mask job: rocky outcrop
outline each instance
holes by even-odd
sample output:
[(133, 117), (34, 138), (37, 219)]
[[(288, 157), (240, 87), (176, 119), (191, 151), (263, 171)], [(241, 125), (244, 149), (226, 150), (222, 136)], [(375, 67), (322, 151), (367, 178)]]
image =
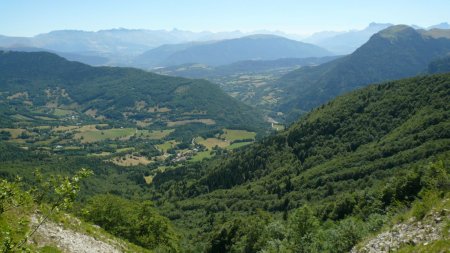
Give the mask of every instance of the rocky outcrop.
[[(121, 253), (122, 251), (119, 246), (104, 238), (106, 240), (100, 240), (88, 235), (69, 229), (67, 229), (60, 225), (51, 221), (45, 221), (37, 230), (32, 240), (38, 245), (53, 245), (65, 252), (72, 253), (106, 253), (104, 252), (113, 253)], [(38, 218), (32, 215), (31, 224), (34, 225), (38, 224)]]
[(368, 241), (362, 245), (356, 246), (351, 250), (351, 253), (386, 253), (395, 251), (406, 245), (426, 245), (437, 240), (442, 239), (445, 223), (444, 221), (450, 219), (450, 211), (444, 208), (441, 212), (433, 211), (422, 219), (420, 222), (411, 217), (407, 222), (395, 225), (388, 231), (381, 233), (374, 238)]

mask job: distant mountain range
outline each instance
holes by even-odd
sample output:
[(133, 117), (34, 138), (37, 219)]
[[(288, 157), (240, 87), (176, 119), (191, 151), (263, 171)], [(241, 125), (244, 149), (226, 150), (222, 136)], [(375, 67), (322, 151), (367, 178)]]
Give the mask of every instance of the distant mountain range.
[[(375, 23), (371, 23), (365, 28), (361, 30), (352, 30), (344, 32), (329, 31), (321, 32), (316, 33), (306, 38), (302, 39), (302, 41), (318, 45), (334, 53), (339, 54), (349, 54), (355, 51), (359, 47), (368, 41), (371, 36), (376, 33), (380, 31), (393, 25), (389, 23)], [(426, 28), (415, 25), (410, 25), (415, 29), (431, 30), (432, 29), (450, 29), (450, 25), (445, 22), (439, 24), (430, 26)]]
[(249, 60), (274, 60), (282, 58), (296, 58), (319, 57), (332, 55), (332, 53), (324, 49), (314, 45), (272, 35), (253, 35), (240, 38), (206, 43), (193, 43), (173, 45), (165, 45), (146, 52), (139, 56), (133, 61), (132, 65), (143, 68), (170, 66), (191, 63), (199, 63), (214, 66), (230, 64), (234, 62)]
[[(75, 30), (59, 30), (41, 34), (31, 37), (12, 37), (0, 35), (0, 48), (35, 48), (56, 53), (72, 60), (78, 60), (84, 63), (96, 65), (123, 66), (130, 66), (141, 61), (141, 57), (135, 58), (147, 51), (166, 45), (153, 53), (147, 52), (154, 60), (148, 58), (144, 60), (146, 67), (149, 61), (153, 64), (176, 50), (180, 50), (180, 46), (185, 48), (207, 44), (259, 34), (265, 34), (278, 36), (293, 40), (300, 40), (304, 42), (314, 44), (338, 55), (351, 53), (369, 39), (371, 35), (391, 25), (385, 24), (371, 23), (368, 27), (362, 30), (353, 30), (346, 32), (320, 32), (306, 38), (304, 36), (275, 31), (262, 30), (250, 32), (233, 31), (227, 32), (211, 32), (207, 31), (199, 32), (186, 31), (175, 29), (171, 30), (119, 29), (101, 30), (96, 32)], [(427, 28), (449, 29), (450, 25), (446, 23), (441, 23)], [(188, 56), (175, 56), (174, 63), (180, 62), (178, 57), (184, 58)], [(299, 55), (289, 55), (281, 58), (295, 58)], [(263, 57), (240, 60), (247, 60), (266, 59)], [(422, 28), (415, 25), (417, 29)], [(175, 44), (183, 45), (172, 46)], [(171, 63), (168, 59), (167, 63)]]
[(124, 65), (132, 58), (145, 51), (166, 44), (174, 44), (185, 43), (195, 41), (214, 41), (228, 39), (237, 38), (259, 33), (264, 33), (287, 37), (296, 37), (296, 36), (277, 31), (271, 31), (243, 32), (239, 31), (221, 32), (194, 32), (175, 29), (169, 31), (163, 30), (127, 29), (119, 29), (101, 30), (96, 32), (73, 30), (59, 30), (37, 35), (32, 37), (11, 37), (0, 35), (0, 47), (9, 48), (40, 48), (47, 50), (58, 52), (68, 52), (80, 55), (91, 56), (99, 56), (109, 58), (108, 62), (101, 64), (116, 65)]
[(450, 30), (433, 30), (433, 34), (439, 34), (439, 36), (431, 36), (430, 31), (416, 30), (404, 24), (387, 28), (372, 36), (370, 40), (350, 55), (315, 67), (305, 67), (287, 74), (278, 81), (277, 85), (284, 91), (281, 95), (281, 101), (280, 111), (286, 112), (298, 110), (309, 110), (343, 93), (375, 82), (379, 82), (413, 76), (425, 72), (430, 62), (450, 54), (450, 39), (445, 38), (444, 34), (449, 34)]
[(367, 41), (372, 35), (392, 25), (387, 23), (388, 24), (371, 23), (369, 26), (362, 30), (353, 30), (346, 32), (325, 32), (317, 33), (303, 40), (303, 41), (315, 44), (327, 49), (337, 54), (349, 54), (351, 53)]
[(232, 32), (215, 33), (209, 32), (197, 32), (184, 31), (175, 29), (171, 31), (161, 30), (144, 30), (122, 29), (113, 29), (109, 30), (102, 30), (95, 32), (72, 30), (59, 30), (37, 35), (33, 37), (12, 37), (0, 36), (0, 46), (30, 46), (68, 52), (88, 52), (92, 51), (97, 52), (116, 53), (125, 51), (129, 54), (137, 54), (146, 50), (166, 44), (180, 43), (191, 41), (198, 41), (219, 40), (244, 36), (244, 34), (238, 31)]
[(428, 29), (450, 29), (450, 24), (446, 23), (448, 22), (444, 22), (436, 25), (433, 25), (427, 28)]

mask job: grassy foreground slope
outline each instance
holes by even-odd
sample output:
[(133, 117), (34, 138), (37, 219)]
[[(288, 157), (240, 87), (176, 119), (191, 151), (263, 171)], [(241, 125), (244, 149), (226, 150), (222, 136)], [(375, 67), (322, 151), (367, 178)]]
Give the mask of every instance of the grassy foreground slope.
[[(418, 194), (428, 188), (428, 179), (437, 176), (448, 186), (450, 140), (450, 73), (406, 79), (367, 87), (342, 96), (314, 110), (282, 133), (264, 140), (226, 158), (217, 159), (203, 166), (180, 167), (157, 175), (153, 180), (155, 199), (159, 200), (159, 207), (178, 227), (183, 229), (196, 250), (215, 252), (243, 251), (248, 252), (278, 252), (267, 249), (277, 246), (276, 250), (289, 249), (293, 252), (343, 252), (348, 250), (370, 231), (377, 231), (389, 218), (391, 214), (408, 207), (413, 200), (424, 196)], [(301, 243), (288, 235), (292, 232), (292, 224), (301, 224), (311, 220), (311, 227), (318, 227), (308, 240)], [(299, 245), (309, 245), (309, 250), (299, 251)], [(430, 161), (438, 164), (430, 166)]]

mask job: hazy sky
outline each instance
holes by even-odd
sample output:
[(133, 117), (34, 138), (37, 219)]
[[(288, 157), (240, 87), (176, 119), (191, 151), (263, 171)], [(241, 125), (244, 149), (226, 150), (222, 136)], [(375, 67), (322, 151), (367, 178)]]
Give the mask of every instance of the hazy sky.
[(361, 0), (241, 0), (0, 0), (0, 34), (13, 36), (30, 36), (54, 30), (71, 29), (94, 31), (102, 29), (118, 28), (171, 29), (176, 28), (185, 30), (200, 31), (206, 30), (215, 31), (224, 31), (237, 30), (248, 31), (264, 29), (271, 30), (279, 30), (291, 33), (302, 34), (308, 34), (316, 31), (331, 30), (346, 30), (354, 28), (362, 28), (372, 21), (399, 24), (416, 24), (422, 26), (427, 26), (442, 22), (448, 22), (450, 18), (450, 0), (375, 0), (371, 1)]

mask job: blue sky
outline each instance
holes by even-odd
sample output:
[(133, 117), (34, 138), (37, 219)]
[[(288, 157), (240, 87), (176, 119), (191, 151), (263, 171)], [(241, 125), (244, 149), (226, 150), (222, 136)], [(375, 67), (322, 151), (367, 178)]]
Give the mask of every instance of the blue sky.
[(171, 29), (175, 28), (196, 31), (226, 31), (237, 30), (248, 31), (264, 29), (271, 30), (279, 30), (291, 33), (302, 34), (309, 34), (316, 31), (359, 29), (364, 27), (371, 22), (387, 22), (397, 24), (416, 24), (422, 26), (427, 26), (438, 23), (450, 21), (450, 0), (378, 0), (374, 1), (358, 0), (313, 0), (309, 1), (301, 0), (124, 0), (0, 0), (0, 34), (12, 36), (30, 36), (54, 30), (71, 29), (94, 31), (102, 29), (118, 28)]

